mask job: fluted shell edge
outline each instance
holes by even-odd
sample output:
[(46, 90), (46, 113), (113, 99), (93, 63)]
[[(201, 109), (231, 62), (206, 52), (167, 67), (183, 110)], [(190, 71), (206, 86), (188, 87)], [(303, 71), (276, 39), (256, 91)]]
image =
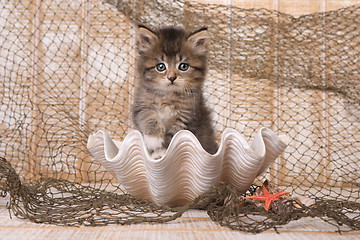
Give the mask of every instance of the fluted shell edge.
[(233, 185), (241, 194), (247, 190), (257, 176), (265, 172), (286, 147), (285, 141), (267, 128), (260, 128), (250, 146), (238, 131), (228, 128), (223, 133), (218, 151), (212, 155), (205, 151), (195, 136), (189, 131), (183, 130), (175, 134), (163, 158), (159, 159), (152, 159), (146, 148), (140, 131), (132, 130), (122, 142), (116, 142), (103, 130), (89, 136), (87, 147), (94, 158), (123, 185), (127, 192), (133, 196), (149, 200), (159, 205), (180, 206), (185, 204), (209, 190), (213, 186), (223, 182)]

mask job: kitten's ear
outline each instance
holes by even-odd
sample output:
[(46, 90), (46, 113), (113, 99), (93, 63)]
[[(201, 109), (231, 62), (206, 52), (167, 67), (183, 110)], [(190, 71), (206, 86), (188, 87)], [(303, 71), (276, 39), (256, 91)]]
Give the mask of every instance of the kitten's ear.
[(189, 38), (188, 36), (188, 41), (189, 41), (192, 47), (196, 52), (201, 53), (205, 53), (207, 49), (207, 40), (209, 37), (207, 29), (207, 27), (204, 27), (190, 34)]
[(149, 50), (157, 39), (158, 39), (154, 32), (148, 28), (142, 25), (139, 25), (138, 28), (138, 37), (139, 51), (145, 51)]

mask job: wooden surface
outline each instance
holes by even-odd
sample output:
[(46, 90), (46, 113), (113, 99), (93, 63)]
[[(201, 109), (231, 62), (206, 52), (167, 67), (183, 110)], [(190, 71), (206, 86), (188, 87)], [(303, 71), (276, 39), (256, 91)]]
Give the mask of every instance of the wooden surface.
[(231, 230), (221, 226), (210, 219), (207, 215), (205, 211), (195, 210), (190, 210), (184, 213), (182, 217), (172, 222), (161, 224), (139, 224), (122, 226), (120, 225), (112, 225), (104, 227), (64, 227), (53, 225), (31, 223), (30, 221), (17, 218), (13, 216), (11, 220), (6, 205), (7, 199), (0, 199), (0, 240), (16, 240), (67, 239), (86, 240), (99, 239), (103, 240), (108, 239), (164, 239), (168, 240), (185, 239), (207, 240), (212, 239), (220, 240), (231, 239), (253, 240), (278, 239), (293, 239), (310, 240), (315, 239), (319, 240), (324, 239), (330, 240), (353, 239), (360, 239), (360, 231), (352, 232), (345, 232), (341, 234), (336, 233), (336, 228), (323, 222), (318, 219), (307, 218), (292, 222), (279, 229), (280, 235), (273, 230), (271, 230), (258, 234), (247, 233)]

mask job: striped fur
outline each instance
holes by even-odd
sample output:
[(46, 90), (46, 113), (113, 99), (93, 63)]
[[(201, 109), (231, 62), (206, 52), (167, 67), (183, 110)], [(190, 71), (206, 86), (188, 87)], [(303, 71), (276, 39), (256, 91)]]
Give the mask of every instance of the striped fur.
[[(186, 129), (194, 133), (204, 148), (210, 153), (215, 153), (218, 147), (215, 140), (214, 131), (211, 121), (210, 112), (205, 105), (203, 97), (203, 84), (205, 80), (206, 72), (206, 46), (207, 32), (206, 27), (192, 33), (188, 33), (184, 29), (172, 27), (164, 28), (154, 31), (143, 26), (139, 26), (138, 35), (139, 56), (138, 59), (138, 80), (136, 84), (134, 102), (132, 109), (133, 122), (136, 128), (148, 139), (158, 139), (155, 141), (146, 143), (150, 153), (157, 153), (155, 157), (159, 159), (158, 152), (164, 153), (175, 133), (180, 130)], [(157, 68), (158, 64), (163, 64), (161, 68)], [(157, 141), (162, 138), (165, 141)]]

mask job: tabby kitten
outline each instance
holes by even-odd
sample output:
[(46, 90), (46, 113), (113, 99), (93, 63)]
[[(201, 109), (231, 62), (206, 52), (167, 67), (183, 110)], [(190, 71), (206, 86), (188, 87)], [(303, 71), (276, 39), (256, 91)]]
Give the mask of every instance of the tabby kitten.
[(136, 83), (135, 92), (134, 103), (132, 108), (133, 120), (135, 126), (143, 135), (146, 146), (153, 158), (160, 158), (164, 155), (169, 144), (174, 134), (180, 130), (189, 130), (196, 136), (206, 151), (212, 154), (216, 153), (218, 146), (216, 142), (210, 117), (210, 113), (204, 102), (202, 89), (205, 78), (207, 66), (206, 61), (206, 44), (208, 36), (207, 32), (207, 28), (202, 28), (195, 32), (189, 33), (182, 28), (172, 27), (162, 28), (154, 31), (144, 26), (140, 25), (138, 29), (138, 48), (139, 52), (138, 63), (138, 82)]

